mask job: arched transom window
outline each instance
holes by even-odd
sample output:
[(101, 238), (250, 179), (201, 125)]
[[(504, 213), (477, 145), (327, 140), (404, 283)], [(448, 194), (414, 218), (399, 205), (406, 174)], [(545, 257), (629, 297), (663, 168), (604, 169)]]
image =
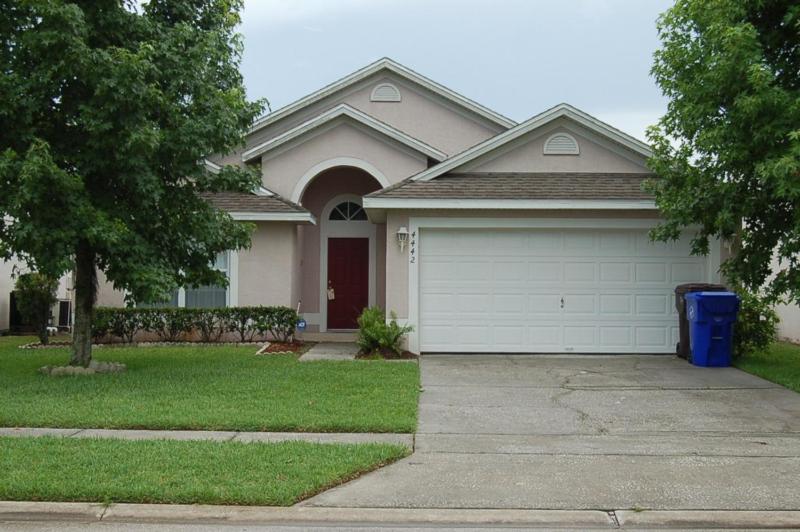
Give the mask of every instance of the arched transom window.
[(361, 205), (351, 201), (344, 201), (346, 202), (339, 203), (331, 212), (329, 216), (329, 220), (336, 221), (367, 221), (367, 216)]

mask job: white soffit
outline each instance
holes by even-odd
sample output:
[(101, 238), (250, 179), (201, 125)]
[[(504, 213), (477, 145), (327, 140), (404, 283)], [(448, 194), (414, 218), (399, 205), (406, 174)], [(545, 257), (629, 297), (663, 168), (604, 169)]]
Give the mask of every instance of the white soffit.
[(561, 117), (566, 117), (588, 129), (648, 159), (652, 154), (650, 147), (637, 139), (609, 125), (566, 103), (562, 103), (510, 129), (474, 146), (455, 156), (414, 176), (413, 181), (428, 181), (446, 173), (497, 149), (504, 145)]

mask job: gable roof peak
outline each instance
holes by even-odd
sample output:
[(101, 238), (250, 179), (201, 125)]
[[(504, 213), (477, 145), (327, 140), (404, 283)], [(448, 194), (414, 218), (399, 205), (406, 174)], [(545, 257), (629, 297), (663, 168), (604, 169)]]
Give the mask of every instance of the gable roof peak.
[(257, 158), (270, 151), (307, 133), (343, 117), (372, 130), (380, 133), (436, 161), (441, 161), (447, 158), (446, 154), (424, 142), (413, 137), (345, 103), (342, 103), (300, 124), (286, 132), (249, 149), (242, 153), (242, 162), (248, 162)]
[(510, 142), (559, 118), (565, 117), (643, 157), (648, 158), (652, 155), (652, 151), (647, 144), (569, 104), (562, 102), (497, 135), (486, 140), (412, 177), (413, 181), (427, 181), (449, 172)]
[(259, 118), (252, 126), (249, 133), (253, 133), (294, 113), (326, 97), (367, 78), (372, 75), (383, 70), (387, 70), (426, 89), (488, 121), (505, 128), (515, 127), (516, 122), (434, 81), (424, 76), (388, 57), (383, 57), (360, 69), (304, 97)]

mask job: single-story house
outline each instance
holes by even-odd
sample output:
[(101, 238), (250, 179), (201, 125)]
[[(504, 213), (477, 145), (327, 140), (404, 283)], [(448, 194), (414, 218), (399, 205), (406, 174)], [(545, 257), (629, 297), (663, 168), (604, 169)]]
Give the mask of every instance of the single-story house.
[[(351, 331), (362, 308), (376, 304), (414, 328), (407, 341), (411, 352), (504, 352), (669, 353), (675, 350), (678, 329), (672, 289), (682, 282), (719, 282), (718, 266), (728, 250), (716, 242), (708, 256), (691, 256), (688, 238), (668, 244), (650, 242), (647, 230), (659, 221), (653, 198), (641, 188), (644, 181), (654, 177), (645, 163), (651, 152), (646, 144), (568, 104), (559, 104), (519, 124), (389, 59), (382, 59), (259, 119), (248, 133), (246, 147), (234, 153), (209, 157), (210, 169), (227, 163), (260, 167), (263, 187), (251, 194), (220, 194), (209, 199), (237, 219), (257, 224), (250, 249), (221, 255), (217, 265), (229, 275), (230, 286), (180, 290), (172, 298), (175, 305), (284, 305), (298, 307), (311, 332)], [(101, 289), (99, 304), (120, 304), (120, 294), (106, 286)]]

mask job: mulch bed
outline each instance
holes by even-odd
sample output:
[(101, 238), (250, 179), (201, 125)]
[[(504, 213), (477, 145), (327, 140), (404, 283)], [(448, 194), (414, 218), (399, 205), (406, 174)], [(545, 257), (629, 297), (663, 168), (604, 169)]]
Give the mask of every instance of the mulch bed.
[(286, 343), (282, 342), (270, 342), (270, 345), (265, 349), (261, 351), (261, 354), (288, 353), (302, 353), (307, 346), (307, 343), (295, 341)]
[(399, 355), (395, 352), (389, 349), (382, 349), (372, 353), (360, 353), (356, 355), (356, 359), (373, 360), (414, 360), (418, 359), (418, 355), (415, 354), (408, 351), (402, 351)]

